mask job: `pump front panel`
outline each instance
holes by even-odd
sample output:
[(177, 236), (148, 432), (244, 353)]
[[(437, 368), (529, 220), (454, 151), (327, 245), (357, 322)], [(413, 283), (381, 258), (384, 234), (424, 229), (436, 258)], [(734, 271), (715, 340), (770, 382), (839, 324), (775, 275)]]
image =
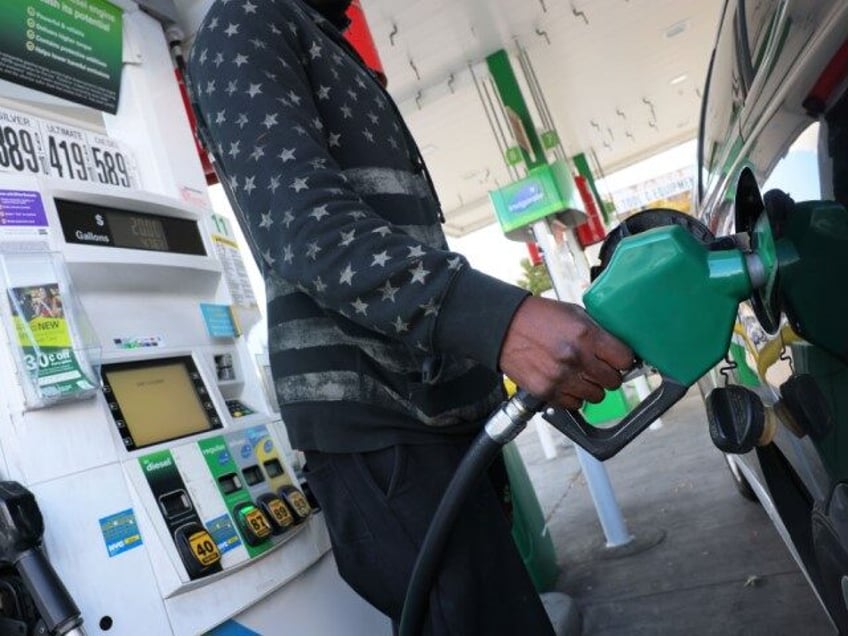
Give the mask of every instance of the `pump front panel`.
[(36, 232), (0, 235), (0, 267), (6, 292), (2, 301), (2, 377), (10, 407), (3, 410), (0, 426), (7, 477), (27, 485), (35, 494), (47, 520), (46, 544), (57, 569), (90, 623), (106, 617), (125, 634), (144, 624), (144, 633), (192, 633), (212, 627), (287, 581), (329, 549), (323, 525), (315, 524), (290, 463), (291, 452), (278, 418), (270, 406), (244, 343), (220, 260), (202, 216), (181, 202), (151, 195), (123, 194), (97, 187), (73, 188), (49, 180), (0, 174), (0, 199), (40, 212)]

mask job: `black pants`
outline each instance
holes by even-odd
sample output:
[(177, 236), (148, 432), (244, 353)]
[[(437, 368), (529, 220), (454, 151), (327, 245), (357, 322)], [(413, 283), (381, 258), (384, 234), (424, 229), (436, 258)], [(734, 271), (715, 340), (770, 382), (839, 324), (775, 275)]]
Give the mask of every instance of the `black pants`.
[[(398, 624), (412, 568), (433, 514), (468, 444), (401, 445), (370, 453), (334, 454), (307, 452), (306, 478), (324, 513), (340, 575), (365, 599)], [(442, 568), (429, 599), (429, 616), (425, 633), (435, 636), (553, 636), (553, 629), (516, 548), (501, 504), (488, 480), (482, 479), (470, 496), (447, 545)]]

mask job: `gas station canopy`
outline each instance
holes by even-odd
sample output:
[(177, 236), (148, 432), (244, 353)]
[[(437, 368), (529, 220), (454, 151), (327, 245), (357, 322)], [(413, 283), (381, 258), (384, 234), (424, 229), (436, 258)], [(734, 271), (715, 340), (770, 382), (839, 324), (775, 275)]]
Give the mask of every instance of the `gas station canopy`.
[[(456, 237), (494, 221), (487, 193), (513, 180), (486, 116), (477, 85), (486, 81), (485, 57), (501, 49), (514, 53), (520, 47), (526, 50), (566, 155), (585, 154), (600, 177), (696, 136), (701, 93), (722, 2), (715, 0), (546, 0), (361, 0), (392, 94), (412, 129), (435, 180), (447, 216), (446, 232)], [(187, 36), (191, 36), (211, 0), (177, 0), (176, 5)]]
[(503, 158), (494, 141), (469, 70), (488, 55), (501, 48), (513, 53), (519, 45), (526, 49), (567, 156), (585, 152), (595, 171), (605, 175), (696, 136), (701, 93), (722, 2), (715, 0), (441, 0), (430, 1), (361, 0), (388, 78), (390, 92), (396, 98), (423, 150), (447, 212), (447, 231), (457, 235), (479, 226), (480, 207), (488, 214), (486, 192), (510, 182)]

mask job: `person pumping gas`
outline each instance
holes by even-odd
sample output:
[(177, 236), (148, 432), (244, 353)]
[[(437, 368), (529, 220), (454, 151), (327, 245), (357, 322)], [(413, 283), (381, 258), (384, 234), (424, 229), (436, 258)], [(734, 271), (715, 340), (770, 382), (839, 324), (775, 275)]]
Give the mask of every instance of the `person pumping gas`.
[[(441, 226), (442, 213), (433, 184), (418, 147), (385, 88), (344, 39), (349, 0), (219, 0), (210, 7), (187, 60), (187, 76), (202, 135), (264, 277), (268, 296), (268, 341), (278, 401), (292, 445), (306, 454), (306, 477), (324, 512), (340, 575), (366, 600), (398, 624), (413, 565), (438, 502), (466, 450), (490, 413), (503, 399), (502, 373), (545, 402), (570, 410), (603, 399), (605, 389), (616, 389), (634, 357), (630, 348), (598, 326), (579, 306), (538, 298), (472, 268), (464, 257), (448, 248)], [(430, 634), (545, 635), (554, 632), (515, 546), (493, 480), (478, 483), (452, 534), (429, 605), (425, 631)]]

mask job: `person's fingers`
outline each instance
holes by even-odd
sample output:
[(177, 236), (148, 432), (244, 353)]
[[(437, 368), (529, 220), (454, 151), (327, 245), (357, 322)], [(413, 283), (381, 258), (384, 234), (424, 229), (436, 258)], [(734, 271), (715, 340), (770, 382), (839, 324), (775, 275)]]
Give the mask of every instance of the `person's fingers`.
[(579, 376), (572, 379), (558, 391), (558, 396), (570, 396), (582, 401), (588, 401), (594, 403), (600, 402), (604, 397), (605, 393), (602, 387), (594, 383), (587, 380), (581, 376)]
[(631, 348), (610, 334), (600, 329), (599, 334), (596, 341), (595, 354), (597, 358), (606, 362), (613, 368), (617, 370), (627, 370), (631, 368), (634, 360), (634, 354)]
[(596, 358), (587, 363), (582, 376), (589, 381), (608, 389), (616, 389), (621, 385), (622, 377), (620, 372), (602, 360)]
[(554, 405), (567, 410), (574, 411), (578, 410), (583, 406), (584, 400), (568, 394), (562, 394), (554, 401)]

